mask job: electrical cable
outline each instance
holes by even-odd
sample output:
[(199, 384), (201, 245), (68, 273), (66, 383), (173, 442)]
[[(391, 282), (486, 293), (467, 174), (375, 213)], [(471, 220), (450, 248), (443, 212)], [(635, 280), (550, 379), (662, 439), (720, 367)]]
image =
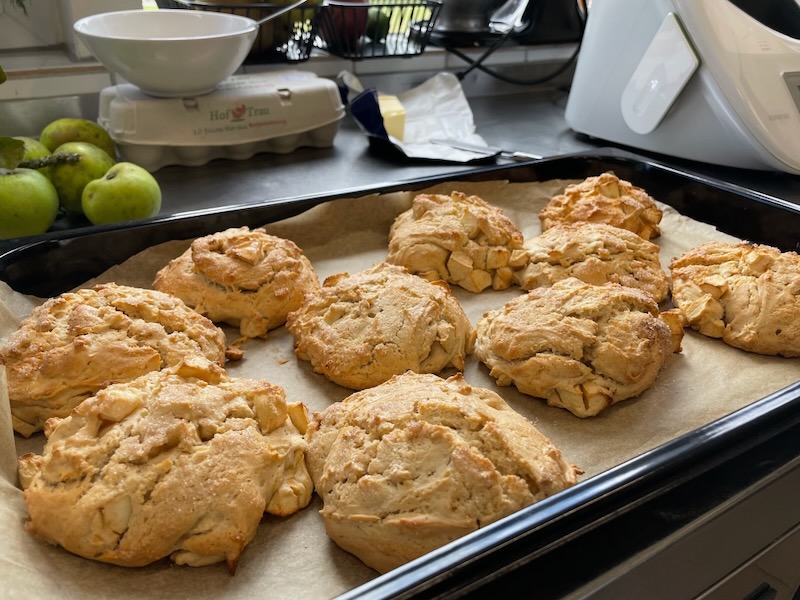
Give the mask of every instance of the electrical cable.
[(515, 85), (529, 86), (540, 85), (554, 79), (569, 69), (575, 62), (580, 51), (585, 25), (585, 16), (576, 2), (575, 6), (580, 26), (578, 41), (575, 49), (568, 59), (552, 72), (535, 79), (520, 79), (496, 72), (482, 64), (486, 59), (508, 40), (512, 31), (506, 32), (496, 41), (479, 57), (473, 60), (465, 54), (457, 49), (446, 45), (440, 45), (445, 50), (469, 64), (468, 68), (456, 74), (459, 80), (463, 80), (470, 71), (477, 69), (498, 80)]

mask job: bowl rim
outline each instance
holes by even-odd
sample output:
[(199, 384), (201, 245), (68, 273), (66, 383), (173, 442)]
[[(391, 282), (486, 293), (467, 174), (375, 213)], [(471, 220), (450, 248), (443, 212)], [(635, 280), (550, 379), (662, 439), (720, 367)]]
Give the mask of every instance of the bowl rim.
[[(258, 31), (259, 25), (254, 19), (240, 15), (210, 11), (197, 11), (181, 9), (160, 9), (156, 10), (136, 9), (112, 11), (86, 16), (76, 21), (73, 25), (73, 29), (78, 33), (89, 38), (107, 40), (146, 41), (163, 41), (210, 39), (233, 37)], [(109, 15), (148, 14), (190, 14), (194, 18), (214, 19), (232, 21), (240, 21), (245, 25), (241, 30), (203, 35), (150, 37), (109, 35), (85, 30), (88, 22), (105, 18)]]

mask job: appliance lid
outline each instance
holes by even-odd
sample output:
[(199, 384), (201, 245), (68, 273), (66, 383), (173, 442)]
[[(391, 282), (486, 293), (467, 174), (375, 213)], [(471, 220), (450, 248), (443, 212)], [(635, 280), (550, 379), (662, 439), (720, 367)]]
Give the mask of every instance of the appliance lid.
[(731, 3), (767, 27), (795, 39), (800, 39), (800, 5), (797, 0), (730, 0)]
[(727, 0), (673, 0), (678, 14), (692, 41), (720, 89), (747, 129), (771, 154), (795, 172), (800, 170), (800, 41), (769, 28)]

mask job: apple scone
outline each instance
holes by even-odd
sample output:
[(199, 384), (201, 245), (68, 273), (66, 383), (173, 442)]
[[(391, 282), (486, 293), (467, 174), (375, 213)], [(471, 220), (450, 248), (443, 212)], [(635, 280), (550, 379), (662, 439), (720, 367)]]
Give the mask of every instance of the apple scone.
[(565, 460), (561, 452), (532, 423), (515, 411), (494, 391), (470, 386), (460, 373), (447, 379), (431, 374), (405, 373), (371, 389), (360, 391), (312, 416), (306, 433), (308, 469), (324, 505), (321, 511), (328, 536), (337, 544), (375, 570), (385, 572), (575, 484), (581, 470)]
[(754, 353), (792, 357), (800, 357), (800, 256), (795, 252), (784, 252), (772, 246), (746, 243), (709, 242), (694, 248), (672, 260), (670, 267), (673, 281), (672, 301), (682, 314), (688, 326), (704, 335), (722, 340), (731, 346)]
[(529, 255), (529, 262), (525, 268), (515, 273), (515, 281), (525, 290), (548, 286), (567, 277), (574, 277), (588, 283), (599, 285), (610, 282), (647, 291), (657, 302), (663, 301), (668, 295), (670, 287), (669, 278), (662, 266), (659, 257), (659, 246), (628, 230), (603, 223), (558, 223), (537, 236), (526, 240), (525, 247)]
[(527, 263), (522, 233), (500, 210), (477, 196), (455, 191), (450, 194), (419, 194), (414, 198), (412, 208), (398, 215), (390, 229), (387, 262), (404, 266), (411, 272), (430, 280), (439, 279), (477, 293), (489, 288), (497, 290), (507, 289), (512, 283), (513, 272)]
[(171, 261), (158, 272), (153, 284), (153, 288), (175, 294), (190, 306), (216, 323), (225, 323), (238, 327), (242, 336), (246, 338), (265, 337), (268, 331), (284, 324), (287, 314), (301, 305), (305, 294), (319, 288), (318, 277), (312, 265), (299, 247), (289, 240), (268, 234), (264, 229), (242, 227), (230, 229), (196, 239), (184, 253)]
[(41, 429), (50, 417), (64, 417), (83, 400), (111, 383), (128, 381), (146, 373), (175, 365), (188, 357), (201, 356), (222, 366), (226, 358), (226, 339), (223, 331), (178, 298), (164, 292), (110, 283), (65, 293), (50, 299), (34, 309), (0, 349), (0, 363), (6, 367), (13, 426), (18, 433), (28, 436)]
[(197, 357), (165, 370), (152, 372), (131, 381), (108, 386), (80, 404), (67, 418), (49, 420), (45, 431), (47, 440), (41, 454), (27, 453), (19, 458), (19, 475), (28, 515), (26, 528), (32, 534), (85, 558), (128, 567), (143, 566), (168, 557), (176, 564), (196, 566), (225, 562), (232, 573), (244, 548), (252, 540), (265, 513), (287, 516), (308, 505), (314, 488), (304, 461), (307, 416), (302, 404), (287, 404), (283, 389), (262, 380), (230, 379), (221, 367)]
[(659, 224), (662, 218), (662, 212), (654, 200), (645, 190), (619, 178), (610, 171), (597, 176), (589, 177), (579, 183), (567, 186), (563, 193), (553, 197), (539, 214), (542, 231), (546, 230), (558, 223), (570, 223), (581, 222), (604, 223), (627, 229), (647, 240), (660, 236)]
[(546, 288), (537, 288), (510, 301), (499, 309), (486, 312), (477, 325), (476, 357), (487, 366), (500, 387), (514, 385), (522, 393), (546, 400), (549, 405), (566, 409), (578, 417), (593, 417), (612, 404), (639, 395), (651, 386), (673, 352), (680, 350), (683, 329), (677, 315), (661, 313), (652, 297), (643, 291), (611, 283), (599, 286), (585, 283), (575, 278), (566, 278)]
[(444, 282), (431, 282), (411, 274), (403, 267), (382, 262), (357, 273), (341, 273), (327, 277), (319, 291), (308, 295), (303, 306), (288, 315), (286, 326), (295, 339), (295, 353), (299, 359), (309, 361), (315, 371), (337, 384), (352, 389), (364, 389), (386, 381), (392, 376), (407, 371), (437, 373), (449, 367), (461, 370), (474, 344), (475, 332), (463, 309)]

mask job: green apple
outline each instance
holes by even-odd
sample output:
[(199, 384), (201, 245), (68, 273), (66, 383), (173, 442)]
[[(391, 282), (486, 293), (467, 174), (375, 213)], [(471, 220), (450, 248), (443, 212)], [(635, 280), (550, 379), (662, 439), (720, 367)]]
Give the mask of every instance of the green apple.
[(156, 179), (145, 168), (130, 162), (119, 162), (110, 168), (103, 177), (93, 180), (85, 186), (82, 196), (82, 207), (84, 213), (92, 224), (108, 224), (147, 218), (156, 216), (160, 212), (162, 196), (160, 187)]
[[(22, 141), (24, 145), (24, 153), (22, 159), (23, 162), (43, 158), (49, 156), (51, 153), (49, 149), (37, 139), (31, 137), (21, 136), (15, 136), (14, 139)], [(42, 167), (36, 170), (49, 177), (50, 173), (49, 167)]]
[(57, 147), (53, 152), (53, 156), (64, 155), (74, 155), (76, 160), (63, 162), (53, 165), (50, 172), (50, 177), (57, 191), (62, 208), (75, 213), (82, 213), (81, 202), (82, 194), (85, 186), (93, 180), (103, 177), (116, 162), (105, 151), (94, 145), (86, 142), (67, 142)]
[(369, 8), (368, 13), (368, 17), (366, 27), (366, 34), (372, 41), (381, 42), (385, 40), (390, 31), (391, 23), (391, 18), (390, 14), (380, 7), (374, 6)]
[(58, 213), (59, 203), (57, 192), (48, 178), (37, 170), (22, 168), (10, 169), (0, 168), (0, 239), (8, 239), (44, 233), (51, 227)]
[(109, 133), (96, 122), (87, 119), (66, 117), (57, 119), (44, 127), (39, 136), (39, 141), (52, 152), (64, 143), (77, 141), (90, 143), (102, 149), (113, 158), (117, 157), (115, 145)]

